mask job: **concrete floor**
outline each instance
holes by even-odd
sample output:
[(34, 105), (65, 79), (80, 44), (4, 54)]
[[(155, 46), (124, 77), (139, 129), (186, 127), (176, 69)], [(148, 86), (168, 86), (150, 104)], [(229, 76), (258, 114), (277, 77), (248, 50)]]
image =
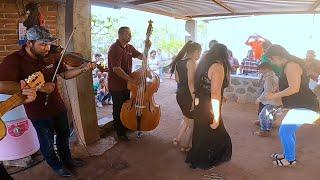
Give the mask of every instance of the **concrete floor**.
[[(271, 138), (262, 138), (252, 135), (257, 128), (252, 122), (257, 119), (256, 110), (256, 105), (250, 104), (245, 104), (225, 103), (223, 109), (223, 116), (226, 127), (231, 136), (233, 144), (233, 155), (231, 161), (209, 170), (191, 169), (184, 162), (185, 158), (185, 154), (180, 153), (177, 149), (173, 147), (171, 141), (177, 133), (182, 117), (181, 113), (175, 99), (175, 93), (176, 85), (174, 80), (166, 79), (161, 85), (159, 92), (155, 96), (156, 102), (160, 104), (162, 109), (161, 121), (156, 130), (145, 133), (143, 139), (137, 139), (134, 133), (130, 134), (131, 141), (127, 143), (120, 142), (101, 156), (86, 158), (87, 165), (74, 171), (78, 176), (69, 179), (102, 180), (197, 180), (209, 179), (211, 174), (211, 179), (219, 179), (218, 176), (224, 179), (237, 180), (268, 180), (272, 179), (291, 180), (296, 180), (300, 179), (309, 180), (314, 180), (319, 179), (320, 171), (319, 172), (320, 145), (319, 141), (320, 133), (319, 127), (311, 126), (306, 126), (300, 129), (297, 134), (297, 146), (298, 164), (292, 168), (281, 168), (273, 166), (272, 161), (268, 156), (274, 152), (280, 152), (280, 145), (275, 129)], [(22, 172), (13, 177), (18, 180), (32, 180), (61, 179), (44, 162), (26, 171)]]

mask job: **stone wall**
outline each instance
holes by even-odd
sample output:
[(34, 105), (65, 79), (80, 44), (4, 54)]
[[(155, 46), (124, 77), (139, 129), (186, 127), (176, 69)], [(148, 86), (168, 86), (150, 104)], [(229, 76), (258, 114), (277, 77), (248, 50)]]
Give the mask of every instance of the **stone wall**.
[(246, 103), (254, 103), (257, 97), (261, 94), (262, 90), (262, 83), (261, 85), (260, 80), (258, 77), (254, 77), (242, 75), (232, 75), (231, 78), (231, 82), (229, 87), (225, 89), (224, 94), (225, 98), (226, 96), (229, 102)]
[(313, 89), (313, 91), (317, 96), (319, 103), (320, 105), (320, 85), (317, 85), (315, 89)]

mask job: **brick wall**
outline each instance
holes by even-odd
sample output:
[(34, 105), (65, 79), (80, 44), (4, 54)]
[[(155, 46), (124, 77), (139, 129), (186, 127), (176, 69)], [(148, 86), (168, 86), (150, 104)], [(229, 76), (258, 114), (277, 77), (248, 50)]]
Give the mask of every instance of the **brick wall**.
[[(17, 10), (16, 0), (0, 0), (0, 63), (4, 57), (13, 52), (20, 49), (18, 42), (18, 23), (24, 21), (23, 17), (19, 17)], [(45, 26), (49, 29), (52, 34), (57, 35), (57, 25), (58, 7), (58, 3), (49, 2), (44, 3), (40, 3), (41, 7), (40, 11), (45, 17)], [(24, 0), (24, 4), (33, 0)]]

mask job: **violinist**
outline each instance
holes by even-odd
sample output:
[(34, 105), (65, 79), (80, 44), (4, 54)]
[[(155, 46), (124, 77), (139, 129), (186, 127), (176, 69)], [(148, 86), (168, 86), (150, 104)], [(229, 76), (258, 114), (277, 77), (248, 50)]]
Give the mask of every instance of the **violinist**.
[[(66, 108), (60, 96), (56, 87), (56, 82), (51, 82), (53, 76), (58, 64), (59, 59), (55, 59), (54, 56), (50, 56), (50, 52), (51, 44), (57, 40), (50, 34), (48, 30), (43, 27), (38, 26), (34, 26), (26, 31), (26, 43), (21, 50), (15, 52), (7, 56), (0, 65), (0, 85), (1, 93), (12, 94), (20, 90), (20, 86), (19, 81), (26, 78), (33, 73), (39, 71), (43, 73), (46, 83), (42, 87), (37, 90), (37, 96), (34, 102), (24, 104), (25, 109), (28, 117), (32, 122), (36, 130), (40, 144), (40, 149), (46, 161), (56, 173), (63, 177), (69, 177), (73, 174), (67, 169), (64, 167), (70, 168), (79, 167), (84, 165), (84, 161), (72, 159), (69, 144), (69, 128)], [(62, 65), (58, 70), (58, 74), (65, 79), (71, 79), (85, 72), (93, 69), (96, 65), (89, 63), (84, 66), (78, 67), (71, 70), (66, 70), (65, 66)], [(54, 150), (54, 133), (56, 134), (57, 151), (60, 158), (57, 157)], [(50, 94), (47, 105), (45, 105), (46, 98), (46, 94)]]
[[(108, 85), (112, 97), (113, 103), (113, 111), (114, 127), (117, 133), (117, 135), (120, 140), (127, 141), (129, 140), (126, 134), (126, 129), (123, 125), (120, 119), (120, 114), (122, 105), (126, 100), (130, 99), (130, 92), (127, 87), (127, 81), (138, 86), (139, 82), (133, 79), (130, 75), (132, 71), (132, 58), (137, 58), (141, 60), (146, 60), (145, 56), (134, 48), (133, 46), (129, 44), (131, 37), (131, 31), (129, 27), (121, 27), (118, 31), (118, 38), (116, 42), (110, 47), (108, 54), (108, 66), (109, 68)], [(152, 43), (148, 40), (147, 44), (149, 47)]]

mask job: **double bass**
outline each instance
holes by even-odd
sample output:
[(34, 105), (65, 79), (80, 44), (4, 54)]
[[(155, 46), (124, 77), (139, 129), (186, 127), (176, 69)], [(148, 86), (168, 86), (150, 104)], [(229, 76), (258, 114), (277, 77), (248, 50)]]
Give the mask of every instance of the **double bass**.
[[(149, 69), (148, 67), (147, 59), (142, 61), (142, 67), (136, 71), (130, 74), (132, 78), (140, 82), (138, 86), (133, 85), (129, 81), (127, 86), (131, 93), (130, 99), (125, 102), (122, 106), (120, 116), (123, 125), (129, 129), (133, 130), (142, 131), (149, 131), (154, 129), (158, 126), (160, 119), (161, 114), (160, 107), (155, 101), (153, 95), (158, 90), (160, 82), (159, 76), (155, 72), (149, 71), (153, 78), (147, 78), (147, 74)], [(144, 56), (148, 57), (148, 54), (150, 47), (147, 42), (151, 41), (150, 40), (150, 36), (152, 32), (152, 21), (150, 20), (147, 30), (146, 37), (144, 52)]]

